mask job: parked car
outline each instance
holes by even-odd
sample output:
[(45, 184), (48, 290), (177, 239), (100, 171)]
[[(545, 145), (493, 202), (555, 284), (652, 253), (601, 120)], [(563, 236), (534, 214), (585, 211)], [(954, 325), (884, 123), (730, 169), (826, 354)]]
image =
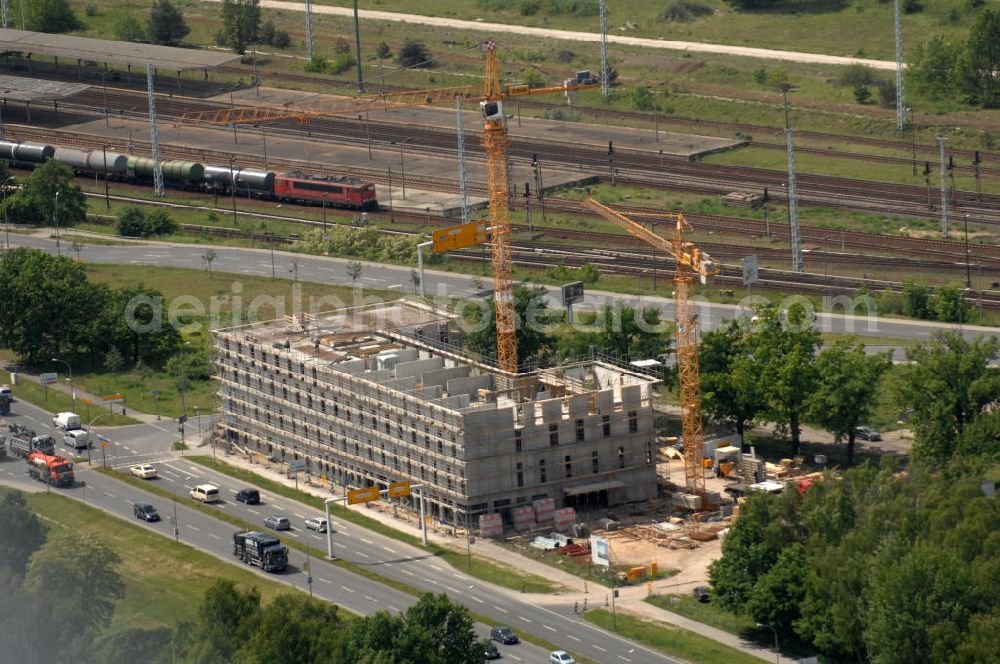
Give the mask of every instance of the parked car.
[(855, 438), (861, 440), (877, 442), (882, 440), (881, 434), (877, 431), (867, 426), (860, 426), (855, 428)]
[(316, 531), (322, 533), (327, 533), (327, 520), (323, 517), (314, 517), (305, 520), (305, 525), (307, 529)]
[(211, 484), (201, 484), (192, 488), (189, 495), (193, 499), (206, 503), (214, 503), (219, 501), (220, 499), (218, 487)]
[(490, 635), (491, 639), (506, 645), (513, 645), (519, 643), (519, 638), (509, 627), (502, 625), (492, 627)]
[(291, 525), (290, 521), (287, 517), (280, 515), (273, 515), (265, 518), (264, 521), (264, 525), (275, 530), (291, 530)]
[(483, 655), (486, 660), (494, 660), (500, 658), (500, 653), (496, 646), (488, 640), (481, 641), (481, 646), (483, 649)]
[(576, 661), (570, 654), (563, 650), (552, 651), (550, 655), (549, 660), (551, 664), (576, 664)]
[(260, 494), (257, 489), (249, 488), (244, 488), (237, 492), (234, 499), (238, 502), (242, 502), (248, 505), (258, 505), (260, 502)]
[(143, 502), (134, 503), (134, 514), (136, 518), (149, 522), (159, 521), (160, 517), (156, 509), (151, 504)]
[(693, 596), (701, 603), (705, 603), (709, 602), (710, 597), (709, 588), (702, 586), (697, 586), (692, 591)]
[(141, 479), (153, 479), (157, 477), (157, 470), (151, 464), (142, 464), (130, 467), (130, 474)]

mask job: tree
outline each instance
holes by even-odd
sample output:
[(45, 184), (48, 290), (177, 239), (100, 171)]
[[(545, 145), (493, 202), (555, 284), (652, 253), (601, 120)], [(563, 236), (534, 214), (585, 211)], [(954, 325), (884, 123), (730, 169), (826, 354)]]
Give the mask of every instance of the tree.
[(774, 565), (758, 579), (749, 595), (746, 610), (756, 622), (770, 625), (778, 632), (787, 637), (794, 635), (794, 623), (800, 616), (800, 607), (805, 595), (804, 577), (806, 572), (804, 544), (796, 542), (781, 550)]
[(786, 0), (726, 0), (727, 3), (735, 9), (740, 10), (760, 10), (769, 9), (777, 6), (783, 3)]
[(834, 346), (826, 348), (816, 360), (817, 384), (810, 406), (810, 411), (814, 420), (833, 434), (838, 443), (846, 436), (848, 464), (854, 464), (855, 429), (869, 418), (880, 379), (891, 365), (890, 353), (870, 356), (865, 353), (864, 344), (856, 344), (850, 340), (840, 340)]
[(404, 67), (429, 67), (433, 65), (429, 61), (430, 57), (429, 53), (425, 45), (421, 42), (407, 39), (404, 43), (397, 58), (397, 63)]
[(54, 257), (40, 251), (21, 248), (7, 251), (0, 259), (0, 344), (16, 352), (29, 367), (52, 357), (64, 357), (70, 361), (85, 360), (103, 350), (103, 341), (87, 323), (94, 318), (94, 313), (103, 309), (108, 296), (107, 288), (88, 283), (83, 267), (67, 257)]
[(116, 225), (116, 231), (118, 235), (126, 237), (147, 237), (147, 233), (146, 216), (144, 211), (140, 208), (136, 206), (127, 206), (119, 216)]
[(894, 395), (898, 405), (911, 411), (910, 425), (916, 435), (912, 450), (914, 460), (944, 462), (952, 458), (967, 426), (983, 413), (985, 408), (1000, 394), (1000, 371), (990, 366), (1000, 353), (1000, 341), (993, 337), (986, 337), (970, 342), (954, 332), (937, 332), (926, 342), (920, 343), (907, 350), (906, 354), (909, 364), (899, 367), (898, 379), (894, 384)]
[(920, 319), (926, 319), (930, 318), (929, 298), (929, 293), (926, 286), (913, 282), (905, 281), (902, 283), (903, 295), (903, 314), (910, 317)]
[(749, 332), (744, 331), (740, 321), (731, 321), (728, 326), (708, 332), (703, 337), (699, 349), (699, 358), (702, 394), (705, 411), (717, 422), (725, 423), (735, 428), (740, 437), (741, 445), (745, 447), (744, 434), (746, 427), (765, 406), (765, 394), (761, 380), (761, 365), (751, 354)]
[(180, 10), (168, 0), (155, 0), (151, 8), (148, 23), (151, 40), (155, 43), (164, 45), (173, 46), (180, 44), (182, 39), (191, 31), (187, 25)]
[(421, 278), (419, 273), (415, 269), (411, 269), (409, 277), (413, 287), (414, 293), (417, 292), (421, 282)]
[(357, 280), (361, 277), (363, 270), (363, 266), (360, 262), (354, 261), (347, 262), (347, 272), (352, 282), (352, 288), (357, 286), (356, 285)]
[(930, 99), (936, 100), (946, 98), (956, 90), (958, 61), (960, 49), (948, 42), (940, 35), (933, 35), (918, 45), (913, 54), (913, 58), (908, 67), (906, 73), (909, 85), (916, 91)]
[(146, 24), (137, 16), (130, 12), (125, 12), (120, 14), (115, 21), (113, 29), (113, 34), (116, 40), (137, 42), (144, 41), (147, 37)]
[(28, 10), (27, 17), (27, 28), (34, 31), (50, 33), (62, 33), (80, 29), (84, 27), (82, 23), (73, 11), (68, 0), (34, 0), (27, 4)]
[(269, 664), (273, 662), (281, 662), (289, 664), (307, 664), (338, 661), (334, 657), (343, 625), (336, 605), (306, 597), (302, 594), (281, 593), (259, 612), (254, 631), (237, 653), (233, 660), (253, 664)]
[(206, 590), (190, 640), (189, 660), (194, 662), (235, 661), (234, 656), (250, 638), (257, 628), (260, 618), (260, 592), (254, 587), (245, 591), (238, 589), (233, 581), (218, 579)]
[(1000, 85), (996, 80), (996, 73), (1000, 68), (1000, 9), (986, 7), (971, 26), (964, 56), (961, 63), (964, 75), (965, 88), (971, 99), (988, 108), (1000, 106)]
[(944, 285), (937, 288), (937, 293), (932, 302), (934, 314), (936, 319), (943, 322), (962, 323), (969, 321), (972, 307), (965, 299), (965, 294), (961, 287)]
[(146, 214), (146, 225), (148, 234), (153, 235), (166, 235), (174, 233), (178, 230), (178, 224), (164, 208), (156, 208)]
[(74, 240), (70, 246), (71, 251), (76, 254), (78, 262), (84, 245), (76, 240)]
[[(527, 363), (552, 342), (540, 320), (546, 311), (546, 299), (547, 291), (543, 288), (516, 287), (514, 291), (514, 302), (517, 352), (518, 362), (522, 365)], [(497, 346), (496, 316), (495, 302), (492, 298), (485, 309), (477, 308), (468, 313), (462, 322), (467, 325), (466, 342), (468, 349), (488, 357), (495, 357)]]
[[(40, 226), (54, 223), (54, 212), (58, 212), (58, 224), (63, 227), (86, 221), (87, 202), (84, 194), (74, 180), (74, 174), (70, 168), (53, 160), (49, 160), (34, 170), (20, 190), (12, 196), (8, 197), (5, 205), (11, 219), (17, 219), (21, 222)], [(55, 207), (58, 199), (58, 210)]]
[(602, 328), (599, 344), (603, 351), (635, 359), (656, 358), (670, 351), (670, 326), (661, 323), (659, 309), (655, 307), (644, 307), (640, 310), (622, 305), (619, 301), (616, 305), (604, 305), (601, 316)]
[[(96, 535), (81, 535), (71, 532), (64, 532), (48, 541), (30, 560), (24, 585), (32, 596), (37, 607), (49, 617), (49, 625), (61, 624), (66, 626), (62, 636), (67, 638), (78, 633), (93, 634), (110, 625), (115, 609), (116, 602), (125, 596), (125, 586), (116, 568), (121, 562), (120, 556)], [(54, 642), (53, 647), (59, 648), (59, 633), (50, 635)]]
[(124, 364), (124, 359), (117, 347), (112, 346), (105, 355), (103, 365), (105, 370), (111, 373), (116, 373)]
[(223, 28), (222, 32), (225, 44), (241, 55), (245, 53), (247, 45), (259, 41), (260, 19), (259, 0), (223, 0), (222, 9)]
[(44, 544), (46, 537), (46, 528), (34, 513), (28, 510), (24, 495), (19, 491), (11, 490), (4, 496), (2, 508), (0, 512), (0, 568), (10, 573), (12, 577), (22, 577), (26, 570), (29, 558)]
[(217, 252), (213, 249), (209, 248), (201, 256), (202, 260), (206, 265), (209, 273), (211, 279), (212, 273), (212, 263), (217, 257)]
[(386, 59), (392, 56), (391, 48), (385, 41), (381, 41), (378, 45), (376, 54), (378, 58), (382, 59)]
[(112, 291), (99, 319), (100, 334), (109, 344), (118, 349), (125, 361), (136, 364), (137, 370), (141, 367), (147, 372), (151, 372), (149, 365), (158, 366), (175, 354), (182, 344), (181, 334), (167, 322), (167, 309), (162, 292), (139, 285), (127, 286)]
[(821, 343), (820, 333), (809, 325), (804, 308), (793, 306), (787, 311), (787, 325), (782, 325), (778, 310), (771, 308), (758, 311), (756, 326), (762, 328), (752, 336), (753, 355), (762, 365), (761, 378), (763, 382), (765, 404), (763, 410), (767, 418), (775, 423), (780, 432), (791, 434), (791, 456), (798, 455), (800, 446), (801, 422), (808, 409), (808, 400), (815, 388), (817, 377), (815, 363), (815, 354)]

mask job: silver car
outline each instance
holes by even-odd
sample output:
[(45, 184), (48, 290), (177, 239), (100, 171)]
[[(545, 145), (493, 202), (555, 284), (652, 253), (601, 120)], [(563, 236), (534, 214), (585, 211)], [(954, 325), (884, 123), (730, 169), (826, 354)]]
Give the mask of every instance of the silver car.
[(320, 533), (327, 533), (327, 520), (323, 517), (314, 517), (305, 520), (305, 525), (307, 529), (316, 531)]
[(291, 525), (290, 521), (287, 517), (280, 515), (274, 515), (264, 518), (264, 525), (267, 527), (277, 531), (284, 530), (291, 530)]

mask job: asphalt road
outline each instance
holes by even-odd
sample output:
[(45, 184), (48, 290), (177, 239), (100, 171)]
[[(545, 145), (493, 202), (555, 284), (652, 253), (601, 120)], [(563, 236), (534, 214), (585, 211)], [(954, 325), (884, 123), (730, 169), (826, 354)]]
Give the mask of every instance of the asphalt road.
[[(677, 661), (590, 625), (575, 616), (571, 597), (563, 604), (536, 607), (523, 600), (521, 594), (492, 586), (469, 576), (420, 549), (343, 521), (333, 512), (334, 556), (370, 568), (386, 577), (428, 592), (441, 593), (500, 624), (508, 624), (517, 632), (532, 633), (574, 653), (601, 662), (668, 663)], [(265, 531), (262, 520), (273, 513), (288, 516), (294, 529), (277, 534), (283, 539), (305, 542), (324, 552), (326, 547), (325, 535), (304, 529), (304, 519), (322, 514), (298, 502), (262, 491), (262, 505), (250, 506), (233, 501), (234, 493), (248, 485), (188, 461), (165, 449), (146, 452), (116, 440), (117, 428), (106, 432), (110, 442), (103, 457), (99, 447), (91, 451), (94, 466), (104, 462), (122, 469), (137, 462), (153, 462), (161, 477), (148, 481), (184, 497), (195, 484), (209, 482), (218, 485), (224, 500), (212, 508), (238, 516)], [(118, 517), (133, 520), (132, 505), (140, 500), (152, 503), (160, 511), (163, 522), (138, 524), (170, 538), (174, 505), (153, 494), (90, 470), (86, 461), (77, 464), (78, 487), (51, 490), (88, 503)], [(365, 615), (380, 609), (399, 611), (414, 603), (411, 596), (316, 559), (312, 561), (314, 594)], [(179, 540), (235, 564), (229, 538), (232, 526), (178, 503), (176, 507)], [(40, 433), (57, 434), (51, 427), (51, 416), (36, 407), (17, 400), (8, 421), (21, 423)], [(26, 477), (23, 460), (10, 460), (0, 464), (0, 485), (39, 487)], [(500, 646), (504, 658), (517, 662), (546, 662), (548, 653), (525, 642), (516, 646)], [(308, 588), (302, 566), (306, 556), (291, 549), (289, 570), (282, 574), (269, 576), (303, 589)], [(604, 600), (601, 592), (590, 595), (598, 603)], [(484, 636), (486, 625), (477, 627)]]
[[(349, 259), (310, 256), (278, 251), (217, 246), (213, 269), (223, 291), (222, 273), (228, 273), (235, 285), (241, 274), (269, 278), (273, 274), (291, 280), (295, 261), (299, 280), (342, 286), (351, 282), (346, 270)], [(927, 339), (937, 330), (960, 330), (968, 340), (981, 335), (1000, 336), (1000, 328), (958, 325), (870, 316), (848, 316), (838, 313), (817, 312), (816, 326), (821, 332), (846, 333), (895, 339)], [(86, 262), (115, 264), (152, 265), (198, 269), (204, 269), (203, 246), (152, 243), (124, 246), (85, 246), (79, 256)], [(402, 295), (411, 292), (411, 268), (363, 262), (364, 268), (358, 283), (364, 287), (398, 292)], [(427, 270), (424, 275), (427, 296), (447, 298), (481, 298), (486, 294), (475, 289), (471, 276)], [(630, 305), (641, 304), (660, 308), (664, 321), (673, 319), (673, 301), (667, 298), (630, 296), (598, 291), (588, 291), (583, 302), (573, 308), (578, 313), (620, 301)], [(702, 331), (713, 329), (742, 313), (736, 305), (705, 303), (695, 305)], [(11, 235), (11, 245), (32, 247), (55, 253), (55, 243), (51, 239), (27, 235)], [(550, 288), (550, 302), (558, 308), (557, 292)], [(286, 303), (286, 313), (293, 313), (293, 301)], [(206, 312), (210, 311), (210, 302), (202, 304)], [(480, 280), (485, 284), (489, 284), (489, 277)], [(309, 311), (307, 302), (302, 309)]]

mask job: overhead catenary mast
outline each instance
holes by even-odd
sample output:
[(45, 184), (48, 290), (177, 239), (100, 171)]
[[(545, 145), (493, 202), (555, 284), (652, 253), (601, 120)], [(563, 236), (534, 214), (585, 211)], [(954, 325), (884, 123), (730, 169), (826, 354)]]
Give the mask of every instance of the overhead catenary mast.
[(610, 82), (609, 77), (608, 48), (607, 41), (606, 9), (605, 0), (599, 0), (600, 25), (601, 33), (601, 60), (602, 74), (601, 78), (602, 84), (602, 94), (606, 99), (609, 95)]
[(2, 0), (2, 3), (0, 3), (0, 13), (2, 13), (2, 27), (6, 30), (9, 26), (9, 0)]
[(905, 127), (905, 110), (904, 77), (902, 54), (902, 40), (901, 25), (900, 0), (894, 0), (895, 36), (896, 74), (896, 101), (897, 131), (902, 132)]
[(153, 69), (152, 65), (147, 64), (148, 111), (149, 111), (151, 146), (154, 175), (154, 192), (157, 197), (162, 197), (164, 193), (163, 174), (160, 159), (155, 98), (154, 91), (154, 82)]
[(311, 0), (305, 0), (306, 27), (307, 41), (307, 56), (310, 61), (312, 61), (314, 57), (313, 32), (313, 27), (312, 4)]
[(941, 218), (942, 237), (946, 239), (949, 237), (948, 220), (947, 177), (945, 155), (945, 147), (946, 137), (940, 136), (937, 139), (939, 143), (940, 173)]
[(462, 224), (469, 222), (469, 209), (467, 175), (467, 168), (465, 156), (463, 119), (462, 114), (461, 99), (457, 97), (455, 98), (456, 113), (457, 147), (459, 167), (459, 181), (462, 217)]

